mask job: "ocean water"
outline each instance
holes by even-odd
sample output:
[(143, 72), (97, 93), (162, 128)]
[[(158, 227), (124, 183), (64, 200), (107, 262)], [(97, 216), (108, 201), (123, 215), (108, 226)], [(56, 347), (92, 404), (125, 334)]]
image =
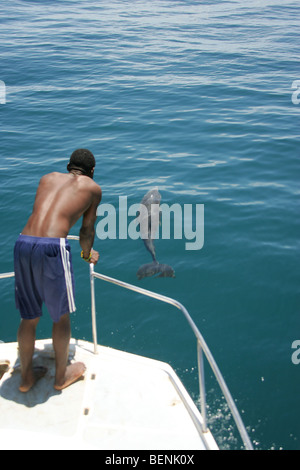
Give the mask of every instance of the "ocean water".
[[(175, 298), (186, 306), (205, 338), (225, 378), (256, 449), (300, 449), (300, 421), (299, 404), (300, 366), (292, 362), (293, 342), (300, 339), (299, 251), (300, 247), (299, 196), (300, 157), (299, 142), (300, 129), (299, 3), (295, 1), (264, 0), (247, 3), (241, 0), (222, 1), (168, 0), (94, 0), (30, 1), (1, 2), (0, 31), (0, 140), (0, 219), (1, 223), (0, 272), (13, 271), (13, 245), (30, 215), (37, 185), (42, 175), (52, 171), (65, 171), (69, 155), (78, 147), (90, 148), (97, 160), (95, 179), (103, 188), (103, 202), (118, 207), (120, 196), (128, 196), (128, 204), (139, 203), (146, 192), (157, 185), (165, 204), (204, 204), (204, 246), (198, 251), (187, 251), (184, 239), (156, 240), (158, 261), (174, 266), (176, 279), (136, 279), (136, 272), (140, 265), (151, 261), (141, 240), (96, 238), (95, 248), (101, 252), (100, 272)], [(196, 401), (198, 395), (195, 339), (180, 312), (157, 302), (97, 281), (98, 339), (102, 344), (166, 361), (172, 364)], [(206, 366), (209, 423), (222, 449), (240, 448), (241, 444), (214, 379)], [(81, 260), (78, 243), (72, 241), (78, 310), (72, 317), (73, 336), (91, 340), (91, 331), (88, 268)], [(15, 341), (19, 317), (14, 305), (13, 280), (2, 280), (1, 286), (0, 340)], [(48, 337), (51, 333), (51, 323), (46, 313), (39, 325), (38, 337)], [(72, 229), (72, 234), (78, 234), (80, 223)]]

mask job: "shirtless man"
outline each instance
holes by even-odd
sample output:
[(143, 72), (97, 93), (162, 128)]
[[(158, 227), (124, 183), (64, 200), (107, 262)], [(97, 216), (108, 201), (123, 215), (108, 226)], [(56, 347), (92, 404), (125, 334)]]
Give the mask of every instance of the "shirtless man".
[(74, 280), (70, 248), (66, 238), (72, 226), (83, 216), (80, 234), (81, 256), (87, 262), (97, 264), (100, 254), (92, 249), (95, 235), (96, 212), (102, 196), (101, 188), (93, 180), (95, 161), (93, 154), (85, 149), (77, 149), (71, 156), (67, 174), (52, 173), (42, 177), (37, 192), (32, 214), (16, 243), (14, 252), (16, 305), (20, 312), (22, 320), (18, 332), (18, 338), (22, 377), (19, 391), (28, 392), (39, 378), (45, 374), (46, 370), (34, 368), (32, 364), (37, 325), (42, 314), (42, 306), (44, 302), (54, 323), (52, 336), (56, 362), (55, 390), (62, 390), (76, 381), (85, 373), (84, 363), (76, 363), (68, 366), (69, 341), (71, 337), (70, 314), (75, 311), (74, 294)]

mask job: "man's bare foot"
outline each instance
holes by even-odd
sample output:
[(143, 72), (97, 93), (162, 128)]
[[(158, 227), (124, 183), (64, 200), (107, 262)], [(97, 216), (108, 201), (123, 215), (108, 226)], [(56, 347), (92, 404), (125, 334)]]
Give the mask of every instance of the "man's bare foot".
[(0, 379), (1, 379), (3, 375), (7, 372), (10, 366), (10, 361), (6, 360), (0, 360)]
[(24, 378), (19, 388), (20, 392), (25, 393), (26, 393), (31, 390), (38, 380), (45, 376), (48, 370), (46, 367), (38, 366), (34, 367), (33, 366), (33, 370), (28, 374), (28, 377)]
[(56, 390), (60, 391), (66, 388), (77, 381), (78, 380), (82, 377), (86, 370), (86, 368), (84, 364), (80, 362), (79, 362), (72, 364), (67, 367), (64, 379), (60, 382), (57, 381), (54, 386)]

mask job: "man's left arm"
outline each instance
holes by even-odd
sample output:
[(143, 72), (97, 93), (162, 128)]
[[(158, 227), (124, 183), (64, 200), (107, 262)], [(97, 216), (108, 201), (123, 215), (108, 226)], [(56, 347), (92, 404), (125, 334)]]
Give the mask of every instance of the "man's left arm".
[(95, 235), (95, 224), (97, 216), (97, 210), (99, 203), (100, 205), (102, 195), (100, 187), (98, 187), (99, 189), (94, 195), (92, 203), (88, 210), (84, 213), (83, 217), (82, 226), (80, 230), (80, 243), (82, 250), (82, 257), (90, 263), (96, 264), (99, 259), (99, 253), (92, 248), (93, 246)]

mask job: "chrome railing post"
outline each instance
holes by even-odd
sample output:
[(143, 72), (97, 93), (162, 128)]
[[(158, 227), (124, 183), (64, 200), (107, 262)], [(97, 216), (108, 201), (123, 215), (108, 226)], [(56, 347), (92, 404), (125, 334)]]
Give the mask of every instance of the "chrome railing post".
[(93, 339), (94, 347), (94, 354), (98, 354), (97, 332), (96, 313), (95, 291), (94, 280), (94, 264), (90, 264), (90, 275), (91, 295), (91, 306), (92, 326)]
[(206, 394), (205, 383), (204, 364), (203, 351), (199, 340), (197, 340), (197, 345), (198, 367), (199, 389), (201, 404), (201, 413), (203, 420), (203, 432), (207, 432), (207, 424), (206, 403)]
[[(94, 347), (94, 354), (98, 354), (97, 332), (96, 311), (95, 293), (94, 280), (94, 264), (90, 264), (90, 277), (91, 299), (91, 307), (92, 327), (92, 331)], [(81, 237), (72, 235), (68, 235), (68, 239), (70, 240), (74, 240), (79, 241)]]

